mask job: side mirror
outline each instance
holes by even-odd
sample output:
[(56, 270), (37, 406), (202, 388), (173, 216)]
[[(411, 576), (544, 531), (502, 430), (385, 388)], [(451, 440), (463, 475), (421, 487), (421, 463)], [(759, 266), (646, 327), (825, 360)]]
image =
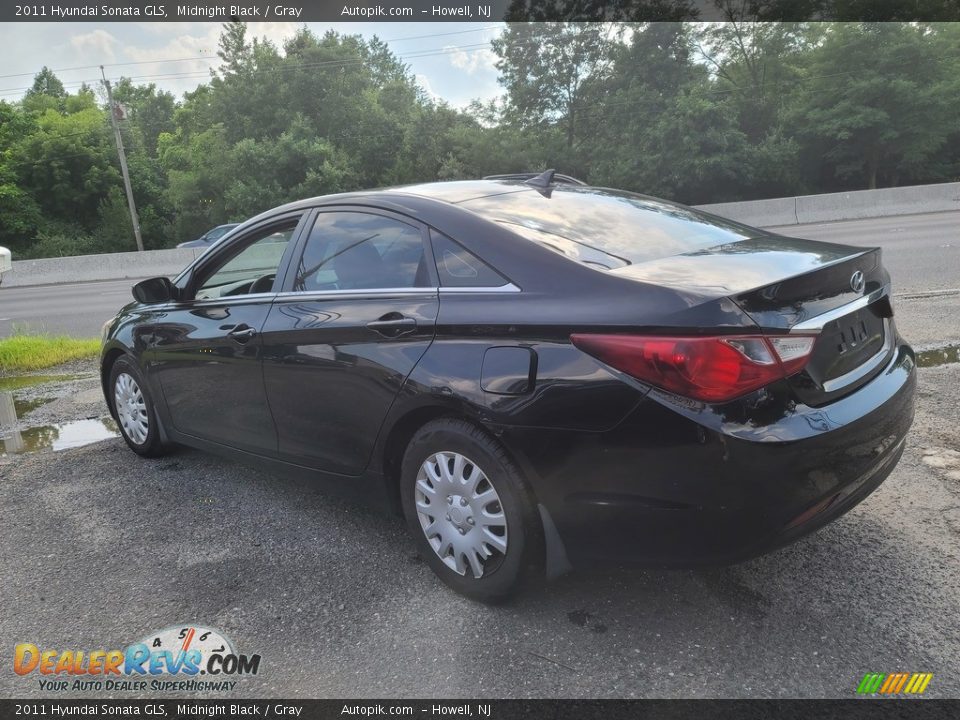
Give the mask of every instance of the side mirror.
[(175, 298), (176, 289), (167, 277), (154, 277), (140, 282), (134, 285), (132, 289), (132, 293), (135, 299), (141, 303), (146, 304), (157, 304), (167, 302)]

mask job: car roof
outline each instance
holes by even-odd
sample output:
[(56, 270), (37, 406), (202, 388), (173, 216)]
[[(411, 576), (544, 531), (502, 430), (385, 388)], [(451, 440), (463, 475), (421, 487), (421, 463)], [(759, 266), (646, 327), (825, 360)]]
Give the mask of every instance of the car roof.
[(468, 201), (507, 193), (524, 192), (535, 192), (539, 190), (521, 180), (504, 178), (494, 179), (455, 181), (425, 183), (387, 188), (382, 191), (386, 193), (414, 195), (436, 199), (455, 204), (463, 203)]
[(252, 219), (328, 204), (341, 204), (356, 200), (384, 200), (394, 204), (404, 195), (433, 199), (452, 204), (458, 204), (469, 200), (483, 198), (505, 193), (522, 192), (537, 192), (536, 188), (519, 181), (511, 180), (466, 180), (414, 184), (304, 198), (269, 210)]

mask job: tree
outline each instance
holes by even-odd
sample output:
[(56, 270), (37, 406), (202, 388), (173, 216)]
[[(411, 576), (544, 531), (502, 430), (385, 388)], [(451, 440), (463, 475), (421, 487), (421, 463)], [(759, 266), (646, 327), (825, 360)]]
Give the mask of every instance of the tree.
[(938, 153), (950, 132), (957, 105), (947, 88), (956, 87), (955, 65), (942, 60), (930, 28), (926, 25), (884, 23), (876, 24), (838, 24), (830, 26), (821, 43), (812, 51), (805, 75), (805, 91), (797, 96), (792, 125), (812, 157), (824, 157), (828, 164), (827, 171), (850, 186), (876, 188), (879, 182), (896, 186), (902, 174), (916, 170)]
[(62, 111), (67, 94), (62, 83), (52, 70), (45, 66), (34, 78), (31, 88), (27, 90), (22, 101), (24, 109), (31, 112), (41, 113), (50, 110)]
[(596, 85), (610, 69), (611, 50), (619, 35), (619, 28), (601, 24), (568, 23), (511, 23), (491, 47), (500, 58), (495, 67), (500, 71), (500, 81), (506, 89), (508, 104), (505, 115), (506, 120), (523, 128), (557, 123), (564, 128), (567, 149), (572, 150), (578, 137), (579, 109), (587, 104), (588, 96), (585, 90), (591, 82)]

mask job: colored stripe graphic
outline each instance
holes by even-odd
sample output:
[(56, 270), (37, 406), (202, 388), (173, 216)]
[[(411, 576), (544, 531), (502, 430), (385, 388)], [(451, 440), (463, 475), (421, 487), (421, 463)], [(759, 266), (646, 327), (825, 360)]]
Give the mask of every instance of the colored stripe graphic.
[(867, 673), (864, 677), (857, 689), (857, 694), (874, 694), (878, 689), (885, 676), (884, 674), (876, 673)]
[(907, 694), (923, 694), (933, 677), (932, 673), (866, 673), (857, 688), (857, 694), (884, 694), (889, 695), (902, 693)]

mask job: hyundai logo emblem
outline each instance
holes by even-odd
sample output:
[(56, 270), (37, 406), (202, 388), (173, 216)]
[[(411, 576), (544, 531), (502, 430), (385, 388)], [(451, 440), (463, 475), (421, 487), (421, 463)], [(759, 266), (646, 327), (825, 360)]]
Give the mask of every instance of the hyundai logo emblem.
[(850, 287), (855, 293), (860, 294), (864, 291), (865, 285), (865, 277), (862, 271), (857, 270), (852, 275), (850, 279)]

